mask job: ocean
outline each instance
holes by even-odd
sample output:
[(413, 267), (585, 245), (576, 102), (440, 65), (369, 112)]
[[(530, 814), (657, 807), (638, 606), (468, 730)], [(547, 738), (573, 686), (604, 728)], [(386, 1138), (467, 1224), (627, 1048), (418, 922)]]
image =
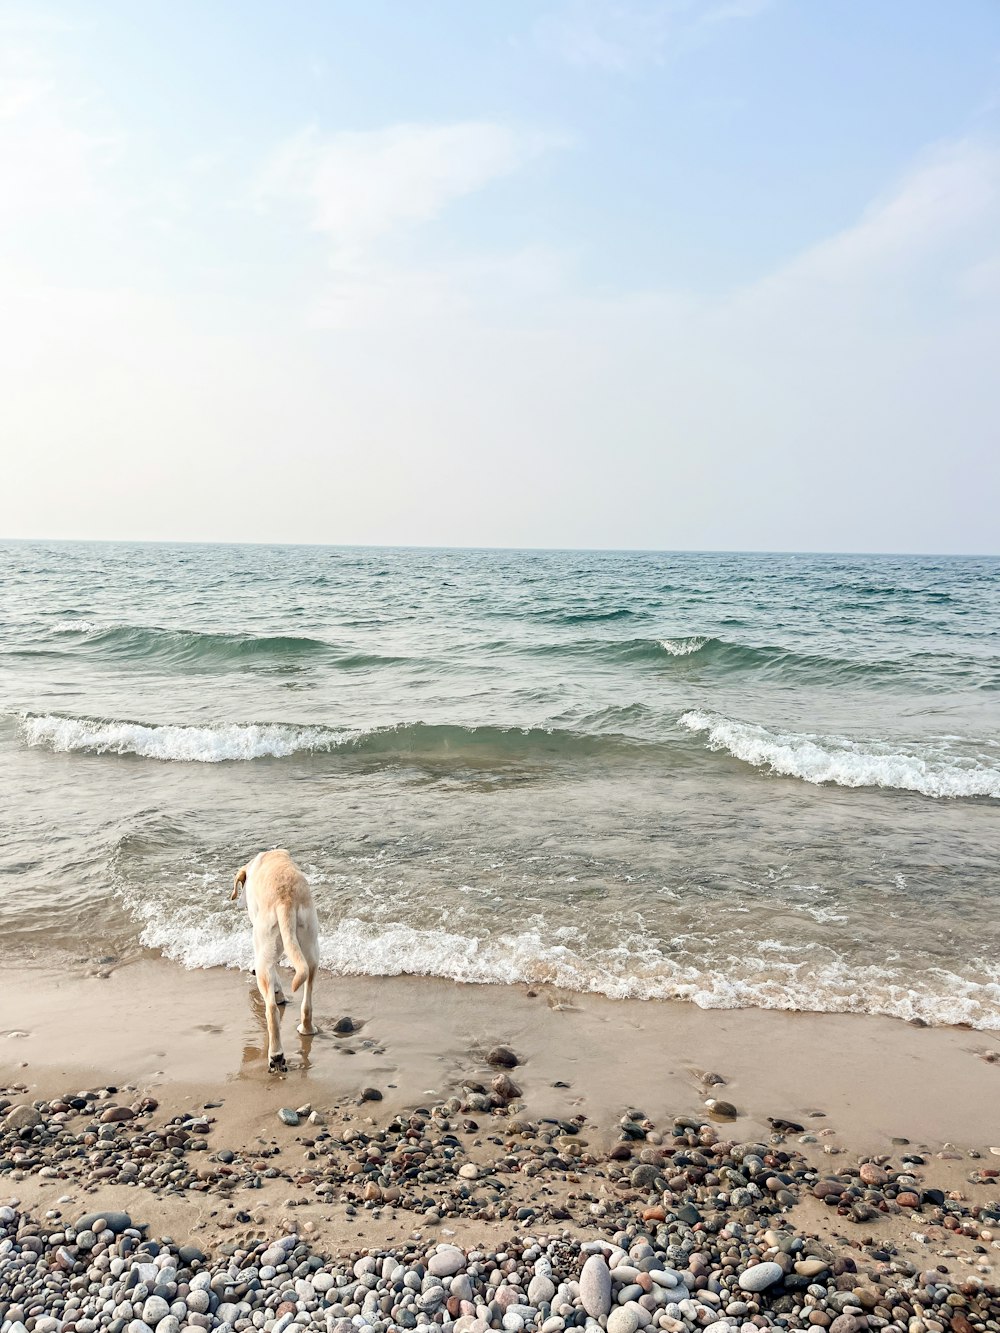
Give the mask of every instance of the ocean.
[(401, 549), (35, 542), (0, 544), (0, 933), (7, 958), (90, 960), (160, 954), (187, 968), (252, 965), (248, 922), (229, 900), (234, 870), (265, 846), (287, 846), (312, 879), (321, 917), (323, 965), (334, 973), (427, 974), (473, 983), (525, 983), (718, 1008), (744, 1006), (879, 1014), (1000, 1029), (1000, 560), (991, 558)]

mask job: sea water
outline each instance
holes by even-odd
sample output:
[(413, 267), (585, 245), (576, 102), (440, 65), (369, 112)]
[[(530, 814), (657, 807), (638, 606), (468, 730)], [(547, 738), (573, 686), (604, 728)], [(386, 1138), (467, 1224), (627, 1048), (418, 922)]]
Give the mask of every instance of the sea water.
[(0, 938), (7, 955), (137, 956), (151, 950), (188, 967), (251, 964), (247, 922), (228, 900), (234, 871), (262, 847), (286, 845), (312, 879), (321, 917), (323, 966), (342, 973), (424, 973), (476, 983), (546, 983), (618, 997), (689, 1000), (703, 1006), (863, 1011), (1000, 1028), (1000, 560), (984, 558), (41, 543), (0, 543)]

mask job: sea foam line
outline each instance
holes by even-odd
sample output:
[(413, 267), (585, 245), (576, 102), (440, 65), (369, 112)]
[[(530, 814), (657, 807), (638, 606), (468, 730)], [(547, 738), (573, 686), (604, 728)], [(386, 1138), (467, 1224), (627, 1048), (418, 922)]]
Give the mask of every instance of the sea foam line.
[(890, 742), (800, 733), (771, 731), (759, 725), (694, 710), (681, 715), (679, 724), (694, 732), (707, 732), (706, 745), (713, 751), (726, 751), (743, 762), (815, 784), (831, 783), (851, 788), (874, 787), (914, 792), (934, 798), (988, 797), (1000, 800), (1000, 770), (971, 757), (949, 753), (940, 746), (925, 745), (910, 751), (895, 750)]
[(271, 757), (287, 757), (302, 751), (329, 750), (351, 737), (351, 733), (276, 724), (232, 724), (216, 726), (154, 725), (125, 721), (24, 714), (19, 720), (19, 731), (25, 743), (32, 747), (45, 747), (55, 752), (130, 755), (160, 760), (213, 763)]
[[(667, 957), (650, 940), (591, 952), (575, 930), (556, 934), (543, 926), (487, 938), (402, 923), (387, 925), (347, 917), (320, 938), (321, 967), (332, 974), (381, 977), (405, 975), (435, 977), (468, 984), (545, 985), (622, 1000), (683, 1000), (705, 1009), (765, 1008), (792, 1011), (877, 1014), (938, 1024), (964, 1023), (990, 1031), (1000, 1026), (1000, 974), (982, 981), (934, 971), (915, 979), (911, 973), (876, 965), (861, 968), (846, 958), (784, 962), (770, 951), (719, 959), (712, 965), (690, 966)], [(248, 928), (206, 927), (203, 914), (178, 918), (148, 911), (141, 942), (190, 969), (225, 966), (247, 970), (253, 966), (252, 940)]]

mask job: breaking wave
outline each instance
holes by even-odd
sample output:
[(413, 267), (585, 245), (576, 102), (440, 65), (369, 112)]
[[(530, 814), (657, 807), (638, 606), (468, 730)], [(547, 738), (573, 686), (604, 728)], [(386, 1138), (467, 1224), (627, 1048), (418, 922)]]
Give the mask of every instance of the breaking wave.
[(23, 743), (61, 753), (108, 754), (166, 761), (210, 763), (286, 758), (294, 755), (315, 754), (361, 755), (470, 764), (577, 756), (629, 749), (639, 745), (623, 736), (591, 735), (570, 730), (413, 723), (363, 730), (277, 723), (224, 723), (207, 726), (160, 724), (48, 714), (22, 714), (17, 725)]
[(872, 787), (914, 792), (933, 798), (986, 797), (1000, 800), (1000, 769), (984, 757), (958, 753), (950, 741), (916, 744), (903, 751), (898, 743), (802, 733), (772, 731), (762, 726), (696, 710), (683, 713), (679, 724), (694, 732), (705, 732), (708, 749), (726, 752), (742, 762), (817, 785), (829, 783), (851, 788)]

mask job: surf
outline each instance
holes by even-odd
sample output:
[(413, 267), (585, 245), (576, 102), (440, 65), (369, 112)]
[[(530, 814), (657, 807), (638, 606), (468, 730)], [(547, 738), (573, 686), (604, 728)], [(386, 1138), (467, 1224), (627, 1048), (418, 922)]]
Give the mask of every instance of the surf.
[(705, 733), (705, 745), (712, 751), (722, 751), (750, 766), (817, 785), (831, 784), (849, 788), (869, 787), (916, 793), (933, 798), (1000, 798), (1000, 764), (959, 752), (949, 740), (915, 743), (904, 748), (900, 742), (770, 730), (764, 726), (693, 709), (680, 716), (679, 725), (695, 733)]

